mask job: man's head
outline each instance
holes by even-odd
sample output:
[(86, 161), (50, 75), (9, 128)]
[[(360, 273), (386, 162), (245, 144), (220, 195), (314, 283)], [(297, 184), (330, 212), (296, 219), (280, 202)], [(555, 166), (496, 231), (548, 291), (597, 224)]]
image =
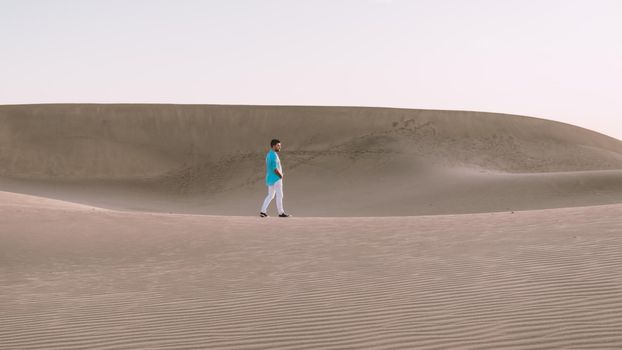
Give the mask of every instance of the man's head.
[(270, 144), (272, 149), (277, 152), (279, 152), (281, 148), (281, 144), (279, 140), (277, 139), (272, 139)]

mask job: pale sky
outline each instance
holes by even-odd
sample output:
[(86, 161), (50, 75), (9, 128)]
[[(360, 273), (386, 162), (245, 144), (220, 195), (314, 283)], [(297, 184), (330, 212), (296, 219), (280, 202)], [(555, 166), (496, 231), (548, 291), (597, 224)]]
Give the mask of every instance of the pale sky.
[(367, 106), (486, 111), (526, 115), (572, 123), (622, 140), (622, 1), (618, 0), (314, 0), (169, 0), (0, 0), (0, 104), (49, 103), (162, 103)]

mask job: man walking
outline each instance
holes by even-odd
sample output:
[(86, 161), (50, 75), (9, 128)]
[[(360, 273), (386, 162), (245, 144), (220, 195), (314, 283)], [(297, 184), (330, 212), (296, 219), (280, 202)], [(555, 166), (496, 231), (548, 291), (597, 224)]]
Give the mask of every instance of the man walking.
[(272, 139), (270, 144), (271, 149), (266, 156), (266, 165), (267, 169), (266, 178), (266, 184), (268, 187), (268, 194), (263, 203), (260, 213), (260, 217), (268, 217), (267, 210), (270, 203), (276, 194), (276, 204), (279, 217), (289, 217), (290, 215), (285, 213), (282, 202), (283, 198), (283, 173), (279, 157), (277, 153), (281, 151), (281, 145), (280, 141), (276, 139)]

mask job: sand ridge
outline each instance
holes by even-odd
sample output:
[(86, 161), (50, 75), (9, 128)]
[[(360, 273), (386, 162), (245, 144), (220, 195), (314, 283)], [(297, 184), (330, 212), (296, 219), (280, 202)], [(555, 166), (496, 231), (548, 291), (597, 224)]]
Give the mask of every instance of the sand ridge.
[(284, 186), (286, 205), (299, 216), (378, 216), (443, 214), (522, 210), (618, 203), (622, 201), (622, 142), (602, 134), (567, 124), (531, 117), (477, 112), (355, 107), (254, 106), (148, 104), (43, 104), (0, 106), (0, 190), (31, 194), (113, 209), (224, 215), (256, 215), (266, 191), (263, 181), (265, 152), (270, 138), (281, 138), (283, 145), (282, 159), (286, 176)]

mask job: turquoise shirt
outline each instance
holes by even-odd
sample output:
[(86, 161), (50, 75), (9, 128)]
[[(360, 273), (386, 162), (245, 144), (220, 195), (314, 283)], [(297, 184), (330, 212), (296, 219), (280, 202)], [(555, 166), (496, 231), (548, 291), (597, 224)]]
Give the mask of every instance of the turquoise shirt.
[(266, 185), (270, 186), (277, 182), (277, 181), (281, 179), (273, 170), (278, 169), (282, 171), (280, 161), (277, 152), (271, 149), (266, 156), (266, 170), (267, 168), (266, 177)]

